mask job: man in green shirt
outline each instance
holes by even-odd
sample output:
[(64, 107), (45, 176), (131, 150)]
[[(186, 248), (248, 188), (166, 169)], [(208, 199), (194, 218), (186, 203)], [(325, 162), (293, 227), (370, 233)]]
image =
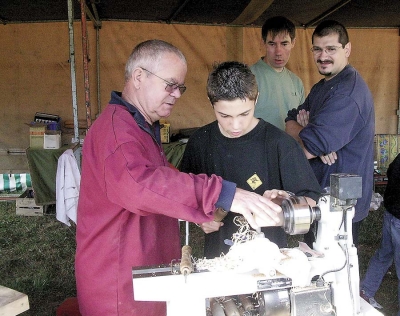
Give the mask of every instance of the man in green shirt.
[(304, 88), (301, 79), (285, 67), (289, 59), (291, 51), (295, 44), (295, 27), (293, 23), (285, 17), (278, 16), (266, 20), (262, 28), (262, 37), (265, 48), (265, 55), (258, 62), (251, 66), (251, 70), (254, 74), (256, 78), (259, 90), (259, 96), (256, 104), (255, 115), (257, 118), (261, 118), (270, 123), (283, 130), (285, 129), (285, 119), (289, 110), (296, 108), (305, 101)]

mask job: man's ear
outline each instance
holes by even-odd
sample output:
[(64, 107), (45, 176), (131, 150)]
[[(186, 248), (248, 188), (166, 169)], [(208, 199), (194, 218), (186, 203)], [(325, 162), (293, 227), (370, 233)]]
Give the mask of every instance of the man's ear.
[(139, 89), (142, 83), (143, 79), (144, 75), (145, 76), (144, 72), (142, 68), (138, 67), (139, 68), (135, 68), (132, 73), (132, 77), (131, 79), (135, 87), (135, 88)]
[(266, 55), (266, 51), (268, 47), (267, 39), (263, 40), (265, 39), (261, 38), (260, 41), (259, 47), (260, 51), (263, 55), (260, 55), (264, 57), (265, 57), (264, 55)]
[(351, 42), (349, 42), (345, 45), (344, 50), (345, 48), (345, 56), (348, 58), (350, 56), (351, 52)]
[(213, 104), (209, 98), (208, 96), (208, 99), (210, 102), (211, 107), (214, 109), (214, 105)]

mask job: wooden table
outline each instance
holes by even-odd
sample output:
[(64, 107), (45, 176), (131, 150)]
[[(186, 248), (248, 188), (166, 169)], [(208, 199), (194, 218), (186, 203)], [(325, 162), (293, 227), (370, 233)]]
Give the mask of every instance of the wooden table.
[(79, 146), (75, 144), (69, 144), (57, 149), (28, 148), (26, 152), (32, 183), (32, 187), (35, 193), (34, 197), (36, 205), (42, 206), (43, 205), (47, 205), (56, 204), (56, 177), (58, 161), (59, 157), (68, 149), (76, 150)]
[(0, 316), (12, 316), (17, 315), (29, 309), (29, 303), (27, 295), (9, 288), (0, 285)]

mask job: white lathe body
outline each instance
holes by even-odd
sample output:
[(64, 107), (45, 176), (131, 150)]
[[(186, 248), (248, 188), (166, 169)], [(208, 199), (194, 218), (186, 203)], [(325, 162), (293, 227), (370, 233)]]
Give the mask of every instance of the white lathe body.
[[(328, 315), (343, 316), (382, 315), (359, 296), (359, 269), (357, 251), (352, 239), (352, 221), (356, 199), (361, 197), (357, 187), (361, 177), (340, 174), (331, 176), (331, 195), (324, 195), (319, 199), (317, 207), (309, 208), (309, 216), (297, 216), (306, 210), (297, 208), (295, 198), (282, 205), (286, 218), (285, 230), (290, 234), (304, 233), (304, 229), (298, 230), (295, 225), (304, 226), (304, 218), (309, 218), (308, 229), (313, 221), (319, 222), (313, 250), (321, 255), (309, 258), (310, 269), (299, 275), (289, 277), (280, 273), (270, 278), (256, 270), (244, 273), (230, 271), (222, 272), (195, 272), (188, 275), (186, 279), (180, 274), (159, 275), (150, 273), (144, 276), (133, 269), (134, 299), (144, 301), (165, 301), (167, 305), (167, 316), (218, 316), (210, 311), (210, 298), (219, 298), (222, 307), (223, 298), (229, 297), (237, 303), (238, 311), (230, 314), (222, 308), (219, 315), (280, 316), (289, 316)], [(245, 294), (251, 296), (254, 303), (254, 309), (245, 309), (236, 297)], [(303, 285), (306, 278), (306, 285), (300, 287), (297, 278), (301, 278)]]

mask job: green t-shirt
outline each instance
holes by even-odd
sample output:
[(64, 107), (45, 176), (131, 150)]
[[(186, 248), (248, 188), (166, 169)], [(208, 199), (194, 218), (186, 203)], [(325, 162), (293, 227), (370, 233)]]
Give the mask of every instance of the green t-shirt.
[(304, 102), (305, 98), (304, 91), (304, 87), (301, 79), (292, 72), (285, 68), (280, 73), (275, 71), (275, 70), (261, 59), (259, 61), (250, 67), (254, 75), (255, 75), (259, 91), (259, 96), (256, 104), (255, 113), (255, 117), (264, 119), (266, 121), (274, 125), (282, 130), (285, 130), (285, 119), (289, 110), (297, 107)]

